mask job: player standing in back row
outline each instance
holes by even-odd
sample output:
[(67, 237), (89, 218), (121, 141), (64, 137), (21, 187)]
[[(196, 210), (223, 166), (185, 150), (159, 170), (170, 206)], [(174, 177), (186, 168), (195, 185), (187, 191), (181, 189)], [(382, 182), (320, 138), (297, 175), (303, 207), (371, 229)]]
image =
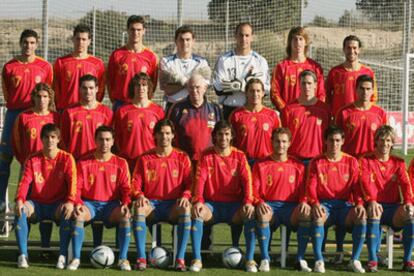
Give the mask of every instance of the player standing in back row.
[(252, 78), (258, 78), (264, 83), (265, 89), (265, 94), (268, 95), (270, 86), (268, 73), (269, 69), (266, 59), (256, 52), (252, 50), (253, 30), (253, 26), (249, 23), (245, 22), (237, 25), (235, 32), (236, 48), (223, 54), (217, 61), (214, 73), (214, 88), (219, 98), (219, 103), (223, 105), (223, 115), (226, 120), (232, 111), (236, 108), (244, 105), (246, 101), (245, 94), (245, 84)]
[(158, 59), (155, 53), (142, 44), (146, 29), (146, 22), (142, 16), (131, 15), (127, 21), (127, 26), (128, 40), (126, 44), (112, 52), (108, 64), (107, 74), (108, 78), (108, 90), (110, 98), (113, 103), (113, 110), (115, 111), (122, 105), (131, 101), (128, 97), (128, 86), (132, 78), (138, 73), (145, 73), (150, 76), (153, 84), (154, 84), (152, 93), (155, 91), (158, 75)]
[(271, 99), (277, 110), (281, 111), (289, 104), (298, 98), (300, 94), (300, 80), (299, 76), (302, 71), (307, 70), (313, 71), (316, 75), (316, 89), (315, 93), (316, 97), (322, 101), (325, 101), (325, 94), (324, 81), (322, 67), (315, 61), (307, 56), (309, 50), (310, 40), (309, 35), (303, 27), (295, 27), (290, 30), (288, 37), (286, 51), (288, 57), (277, 64), (273, 70), (271, 82)]

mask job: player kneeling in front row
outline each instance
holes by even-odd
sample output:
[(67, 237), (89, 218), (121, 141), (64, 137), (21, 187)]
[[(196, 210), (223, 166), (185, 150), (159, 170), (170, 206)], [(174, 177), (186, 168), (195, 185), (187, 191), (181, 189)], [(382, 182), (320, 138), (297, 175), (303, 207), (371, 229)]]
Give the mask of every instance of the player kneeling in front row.
[(257, 232), (261, 253), (261, 262), (259, 270), (265, 272), (270, 271), (268, 247), (269, 249), (270, 230), (269, 223), (276, 225), (271, 229), (277, 229), (281, 224), (285, 225), (291, 229), (297, 229), (298, 250), (297, 255), (297, 268), (302, 271), (310, 272), (311, 270), (304, 259), (305, 252), (309, 237), (310, 223), (310, 214), (311, 208), (306, 202), (304, 176), (304, 165), (299, 161), (289, 156), (287, 152), (290, 145), (291, 137), (291, 133), (289, 129), (285, 128), (278, 128), (273, 130), (271, 140), (273, 149), (273, 153), (264, 159), (256, 163), (253, 168), (253, 184), (256, 194), (259, 199), (259, 203), (256, 208), (257, 226)]
[(19, 248), (18, 268), (29, 268), (27, 257), (28, 221), (35, 222), (45, 220), (53, 220), (60, 223), (60, 254), (56, 267), (60, 269), (64, 268), (66, 258), (70, 239), (70, 219), (72, 215), (76, 198), (76, 166), (73, 157), (68, 153), (58, 149), (58, 144), (60, 140), (60, 131), (55, 124), (45, 124), (41, 131), (42, 150), (34, 154), (26, 160), (22, 179), (19, 184), (16, 196), (16, 215), (15, 222), (16, 226), (15, 230), (17, 243)]
[(78, 163), (78, 198), (74, 213), (75, 219), (73, 230), (73, 260), (66, 268), (70, 270), (75, 270), (80, 266), (81, 249), (84, 237), (84, 222), (103, 221), (104, 225), (108, 227), (119, 225), (117, 238), (119, 242), (119, 256), (118, 267), (122, 270), (131, 270), (127, 257), (130, 238), (130, 214), (128, 206), (130, 202), (130, 177), (126, 160), (111, 153), (111, 149), (114, 143), (114, 133), (112, 128), (107, 126), (99, 126), (95, 132), (95, 138), (96, 150), (91, 154), (82, 157)]
[(313, 229), (312, 231), (315, 260), (315, 265), (314, 272), (325, 273), (324, 260), (322, 253), (322, 244), (324, 237), (324, 226), (336, 225), (340, 227), (344, 227), (352, 230), (352, 238), (353, 242), (352, 255), (348, 268), (355, 272), (361, 273), (365, 272), (359, 260), (365, 238), (366, 230), (366, 214), (359, 185), (359, 168), (357, 159), (341, 151), (341, 148), (344, 142), (344, 131), (336, 126), (329, 126), (324, 133), (324, 141), (326, 148), (325, 153), (316, 157), (311, 161), (306, 185), (307, 191), (308, 201), (312, 206)]
[(360, 168), (362, 173), (361, 182), (363, 193), (367, 202), (367, 207), (368, 223), (367, 228), (368, 264), (367, 269), (371, 272), (378, 272), (378, 261), (376, 251), (377, 247), (380, 242), (380, 225), (385, 224), (395, 229), (403, 229), (403, 239), (402, 241), (404, 249), (403, 266), (403, 271), (414, 272), (414, 263), (412, 260), (412, 252), (414, 244), (414, 234), (413, 197), (412, 187), (409, 180), (404, 160), (395, 156), (391, 155), (391, 153), (395, 138), (395, 134), (391, 126), (385, 125), (377, 129), (374, 136), (375, 148), (373, 152), (366, 155), (360, 159)]
[(240, 224), (244, 223), (244, 231), (246, 243), (246, 270), (249, 272), (257, 272), (257, 268), (253, 259), (254, 255), (255, 241), (255, 231), (254, 208), (252, 204), (254, 200), (252, 189), (252, 181), (248, 163), (245, 154), (230, 145), (234, 137), (231, 125), (226, 121), (220, 121), (215, 126), (212, 133), (213, 142), (214, 146), (206, 150), (202, 155), (198, 163), (194, 183), (192, 234), (193, 261), (190, 270), (194, 272), (199, 272), (202, 267), (200, 248), (203, 229), (203, 223), (219, 223), (223, 222), (231, 224)]
[(190, 233), (191, 223), (190, 213), (191, 205), (189, 200), (191, 197), (191, 163), (187, 154), (173, 147), (172, 142), (175, 134), (174, 125), (170, 120), (165, 119), (158, 122), (154, 128), (154, 134), (156, 145), (154, 149), (148, 151), (140, 156), (137, 161), (133, 174), (132, 189), (132, 195), (135, 200), (134, 208), (135, 212), (133, 224), (133, 230), (135, 238), (137, 251), (137, 259), (136, 268), (141, 271), (146, 269), (146, 256), (145, 252), (146, 230), (146, 219), (150, 223), (156, 223), (160, 221), (164, 221), (178, 224), (178, 235), (176, 263), (176, 269), (180, 271), (186, 271), (184, 259), (185, 252)]

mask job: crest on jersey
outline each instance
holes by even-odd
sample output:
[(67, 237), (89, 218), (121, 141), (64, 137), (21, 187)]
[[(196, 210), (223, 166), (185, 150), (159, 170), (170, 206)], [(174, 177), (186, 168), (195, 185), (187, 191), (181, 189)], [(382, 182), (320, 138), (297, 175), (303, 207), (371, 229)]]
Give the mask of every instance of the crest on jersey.
[(155, 126), (155, 122), (153, 121), (151, 121), (149, 125), (150, 129), (153, 129)]
[(269, 124), (268, 123), (264, 123), (263, 125), (263, 129), (264, 131), (268, 131), (270, 128)]
[(236, 169), (232, 169), (231, 173), (233, 177), (237, 176), (238, 174), (238, 173)]
[(215, 115), (214, 112), (212, 112), (208, 114), (208, 119), (210, 120), (214, 120), (215, 119)]
[(116, 182), (117, 176), (114, 174), (113, 173), (110, 177), (110, 181), (112, 182)]
[(35, 80), (35, 83), (40, 83), (41, 81), (41, 76), (37, 75), (34, 80)]
[(147, 73), (148, 69), (146, 66), (144, 66), (142, 67), (140, 72), (145, 73)]
[(344, 181), (347, 182), (348, 182), (350, 178), (349, 174), (344, 174), (343, 177)]
[(391, 177), (391, 181), (395, 182), (397, 179), (397, 175), (395, 174), (394, 173)]
[(376, 131), (376, 130), (378, 127), (376, 123), (372, 123), (371, 125), (371, 129), (372, 131)]
[(316, 122), (318, 124), (316, 125), (321, 125), (322, 123), (322, 119), (320, 119), (318, 118)]
[(178, 171), (179, 170), (174, 169), (172, 172), (172, 176), (175, 178), (177, 178), (179, 174)]
[(182, 113), (184, 114), (188, 114), (188, 110), (187, 109), (183, 109)]
[(289, 183), (293, 184), (295, 180), (295, 176), (294, 175), (290, 175), (289, 178)]

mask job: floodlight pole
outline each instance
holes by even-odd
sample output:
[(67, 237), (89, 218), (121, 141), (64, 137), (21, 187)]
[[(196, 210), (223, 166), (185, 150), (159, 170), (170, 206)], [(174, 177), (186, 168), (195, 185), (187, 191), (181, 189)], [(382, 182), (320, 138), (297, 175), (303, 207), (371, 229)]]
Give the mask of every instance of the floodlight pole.
[(182, 26), (183, 22), (183, 0), (177, 0), (177, 21), (178, 27)]

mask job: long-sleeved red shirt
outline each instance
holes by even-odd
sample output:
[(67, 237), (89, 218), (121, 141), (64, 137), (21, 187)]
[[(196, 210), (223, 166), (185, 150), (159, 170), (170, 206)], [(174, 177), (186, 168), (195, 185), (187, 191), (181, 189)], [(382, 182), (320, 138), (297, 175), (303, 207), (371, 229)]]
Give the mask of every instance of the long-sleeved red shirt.
[(43, 82), (51, 85), (53, 80), (53, 73), (52, 66), (45, 60), (36, 56), (33, 62), (27, 63), (23, 63), (16, 59), (13, 59), (6, 63), (3, 68), (2, 75), (3, 95), (6, 102), (6, 107), (9, 109), (28, 109), (32, 104), (30, 95), (36, 84)]
[(127, 205), (131, 202), (130, 195), (130, 174), (126, 160), (113, 154), (109, 161), (101, 161), (97, 160), (93, 153), (82, 158), (78, 162), (77, 169), (78, 167), (78, 203), (82, 203), (82, 200), (100, 201), (105, 202), (115, 200), (120, 200), (123, 205)]
[(299, 202), (306, 202), (304, 175), (304, 165), (298, 160), (292, 157), (290, 157), (284, 162), (275, 161), (270, 155), (264, 159), (255, 163), (252, 174), (253, 176), (253, 185), (255, 194), (255, 198), (258, 198), (259, 203), (266, 201), (276, 201)]
[(158, 59), (155, 53), (148, 48), (145, 47), (141, 52), (136, 53), (127, 49), (124, 45), (123, 47), (116, 49), (111, 55), (109, 59), (107, 71), (108, 89), (111, 100), (119, 100), (123, 102), (129, 102), (131, 101), (128, 96), (128, 89), (130, 81), (135, 75), (142, 72), (147, 74), (151, 78), (153, 85), (153, 89), (155, 90), (157, 84), (158, 74)]
[(359, 167), (357, 159), (343, 152), (340, 161), (329, 161), (325, 154), (320, 155), (312, 160), (309, 166), (309, 171), (306, 183), (307, 194), (309, 203), (312, 204), (317, 204), (322, 200), (344, 200), (358, 204), (362, 204), (362, 197), (359, 182)]
[(203, 153), (198, 163), (194, 183), (193, 194), (194, 192), (193, 203), (209, 201), (224, 202), (242, 202), (243, 204), (254, 203), (254, 199), (251, 174), (250, 169), (245, 154), (241, 151), (233, 147), (231, 149), (231, 153), (227, 156), (223, 156), (217, 153), (213, 146)]
[(300, 94), (300, 81), (299, 76), (302, 71), (307, 70), (311, 70), (316, 74), (317, 80), (317, 86), (316, 95), (321, 101), (325, 101), (325, 87), (322, 67), (315, 61), (309, 58), (308, 58), (302, 63), (295, 62), (290, 59), (285, 59), (275, 66), (273, 70), (271, 82), (271, 101), (279, 111), (283, 110), (285, 106), (296, 100)]
[(380, 106), (373, 105), (367, 110), (359, 110), (353, 103), (341, 109), (337, 114), (336, 121), (337, 126), (343, 129), (345, 133), (345, 141), (342, 150), (347, 153), (357, 157), (374, 150), (374, 139), (375, 131), (381, 126), (388, 123), (386, 113)]
[(60, 149), (54, 159), (49, 159), (40, 151), (36, 153), (26, 160), (24, 170), (23, 176), (19, 184), (16, 195), (16, 200), (26, 201), (28, 199), (36, 201), (45, 204), (49, 204), (60, 201), (69, 201), (75, 203), (77, 198), (77, 190), (76, 167), (74, 159), (72, 155)]
[(84, 59), (76, 58), (69, 54), (56, 59), (54, 66), (54, 75), (55, 77), (53, 85), (55, 93), (55, 98), (56, 108), (59, 110), (65, 109), (80, 102), (79, 89), (79, 79), (83, 76), (87, 74), (95, 76), (98, 80), (98, 85), (99, 89), (96, 97), (98, 101), (102, 101), (104, 96), (105, 84), (105, 65), (101, 59), (90, 55)]
[(94, 136), (96, 128), (102, 125), (112, 126), (112, 111), (105, 105), (98, 103), (97, 107), (93, 109), (88, 109), (79, 104), (71, 108), (65, 110), (61, 117), (61, 124), (62, 142), (64, 147), (68, 152), (72, 153), (77, 161), (82, 156), (92, 152), (96, 148)]
[(15, 155), (17, 160), (22, 164), (24, 164), (25, 160), (32, 154), (42, 149), (42, 144), (40, 136), (41, 130), (44, 125), (50, 123), (59, 124), (59, 117), (58, 113), (54, 112), (50, 112), (45, 115), (40, 115), (36, 113), (31, 109), (29, 109), (19, 114), (14, 124), (12, 140), (13, 152)]
[(279, 117), (275, 111), (264, 106), (259, 112), (252, 112), (244, 107), (239, 107), (231, 113), (229, 120), (232, 125), (235, 132), (234, 145), (245, 153), (248, 159), (262, 159), (272, 153), (271, 135), (273, 130), (281, 126), (281, 123)]
[(167, 156), (159, 156), (154, 149), (150, 150), (139, 157), (133, 174), (132, 187), (132, 197), (135, 199), (142, 195), (152, 200), (175, 200), (183, 197), (189, 199), (191, 198), (191, 186), (192, 182), (191, 175), (191, 163), (187, 154), (180, 150), (174, 148), (172, 152)]
[(413, 203), (413, 193), (410, 181), (406, 168), (404, 160), (395, 156), (390, 156), (388, 161), (384, 162), (377, 159), (374, 153), (369, 153), (359, 159), (361, 176), (361, 186), (364, 198), (367, 201), (376, 201), (382, 203)]

